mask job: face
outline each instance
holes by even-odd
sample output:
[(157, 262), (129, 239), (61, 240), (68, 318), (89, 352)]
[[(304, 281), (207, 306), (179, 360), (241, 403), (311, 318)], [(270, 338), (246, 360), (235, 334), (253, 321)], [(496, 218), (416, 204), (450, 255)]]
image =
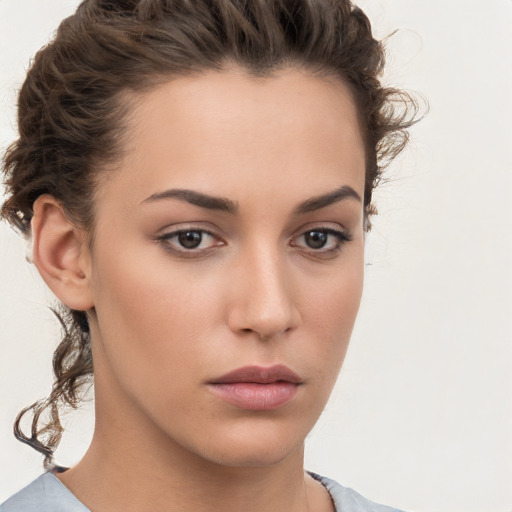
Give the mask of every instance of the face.
[(139, 97), (129, 120), (127, 149), (119, 168), (107, 175), (97, 188), (95, 233), (88, 271), (94, 307), (90, 321), (93, 339), (98, 428), (114, 429), (124, 437), (137, 436), (137, 443), (154, 443), (202, 460), (238, 467), (275, 464), (302, 449), (303, 441), (323, 409), (340, 370), (359, 305), (363, 278), (363, 244), (364, 149), (352, 96), (343, 83), (316, 78), (300, 70), (283, 70), (268, 78), (254, 78), (237, 68), (175, 79)]

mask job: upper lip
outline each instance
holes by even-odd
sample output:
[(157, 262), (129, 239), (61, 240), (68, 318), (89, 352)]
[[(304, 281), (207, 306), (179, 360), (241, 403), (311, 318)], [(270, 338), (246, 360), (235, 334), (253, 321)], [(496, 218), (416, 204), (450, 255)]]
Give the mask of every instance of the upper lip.
[(212, 384), (247, 383), (254, 383), (267, 384), (277, 382), (287, 382), (297, 384), (301, 384), (302, 380), (298, 375), (285, 365), (275, 365), (270, 367), (254, 366), (247, 366), (236, 369), (220, 377), (209, 382)]

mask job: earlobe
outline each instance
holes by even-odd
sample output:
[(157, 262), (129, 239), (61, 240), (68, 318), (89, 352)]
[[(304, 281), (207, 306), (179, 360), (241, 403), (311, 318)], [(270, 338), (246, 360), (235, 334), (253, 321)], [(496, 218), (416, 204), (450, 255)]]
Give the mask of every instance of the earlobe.
[(75, 310), (85, 311), (93, 307), (89, 276), (90, 260), (89, 249), (85, 240), (84, 232), (71, 223), (59, 202), (51, 195), (46, 194), (39, 197), (34, 204), (34, 214), (32, 219), (33, 261), (42, 277), (53, 292), (65, 305)]

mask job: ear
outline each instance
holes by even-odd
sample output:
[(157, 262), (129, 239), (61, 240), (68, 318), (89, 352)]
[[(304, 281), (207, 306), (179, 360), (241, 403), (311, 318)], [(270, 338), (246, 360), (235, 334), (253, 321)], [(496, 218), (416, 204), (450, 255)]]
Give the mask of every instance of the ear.
[(90, 285), (90, 254), (85, 231), (76, 227), (71, 223), (60, 204), (53, 196), (46, 194), (39, 197), (34, 204), (34, 213), (31, 224), (33, 241), (33, 261), (45, 282), (62, 303), (74, 310), (85, 311), (93, 307), (93, 303)]

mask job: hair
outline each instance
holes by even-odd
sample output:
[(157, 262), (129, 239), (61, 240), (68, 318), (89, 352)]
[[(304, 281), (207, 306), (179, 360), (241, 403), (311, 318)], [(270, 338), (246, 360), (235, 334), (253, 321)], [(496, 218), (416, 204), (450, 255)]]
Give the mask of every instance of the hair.
[[(385, 60), (384, 44), (373, 37), (370, 23), (365, 14), (348, 0), (84, 0), (75, 13), (61, 23), (53, 40), (36, 54), (19, 95), (18, 112), (19, 138), (6, 150), (3, 169), (7, 195), (0, 214), (23, 234), (29, 235), (34, 201), (42, 194), (51, 194), (60, 202), (71, 220), (92, 232), (94, 225), (94, 193), (97, 176), (119, 157), (123, 144), (123, 122), (128, 114), (128, 94), (141, 92), (175, 76), (225, 69), (228, 64), (236, 64), (255, 76), (267, 76), (285, 67), (298, 67), (316, 74), (338, 78), (349, 86), (357, 106), (366, 150), (365, 207), (366, 229), (370, 228), (369, 218), (375, 211), (372, 202), (372, 192), (381, 179), (383, 170), (404, 148), (408, 139), (407, 129), (415, 122), (419, 107), (410, 95), (397, 89), (384, 87), (380, 82)], [(59, 408), (66, 405), (76, 408), (81, 400), (85, 384), (92, 381), (93, 369), (89, 331), (85, 313), (61, 306), (57, 313), (65, 333), (53, 356), (55, 381), (49, 397), (22, 410), (16, 418), (14, 435), (43, 454), (46, 466), (50, 465), (62, 435)], [(21, 418), (30, 410), (33, 414), (30, 437), (20, 427)], [(50, 416), (43, 422), (43, 413)]]

